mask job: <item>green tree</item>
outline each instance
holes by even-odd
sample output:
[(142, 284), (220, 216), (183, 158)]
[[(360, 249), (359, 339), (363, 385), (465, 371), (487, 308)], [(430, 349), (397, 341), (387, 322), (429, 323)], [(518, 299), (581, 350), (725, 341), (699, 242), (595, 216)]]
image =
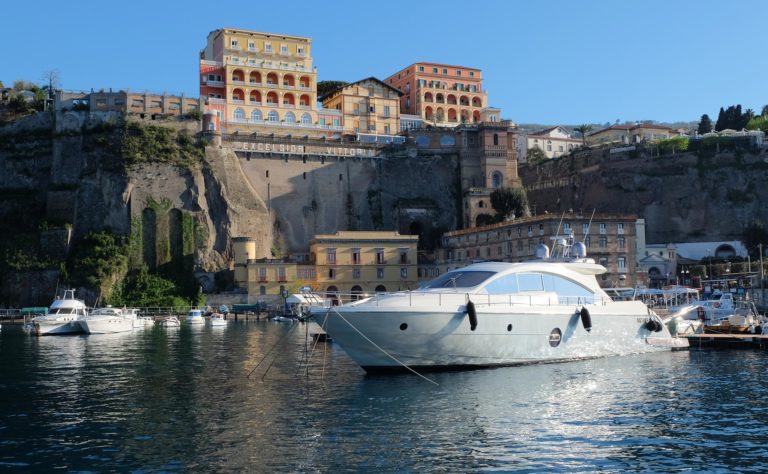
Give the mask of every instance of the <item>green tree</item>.
[(760, 220), (755, 220), (745, 228), (742, 234), (742, 241), (749, 253), (753, 257), (757, 257), (759, 253), (758, 246), (759, 244), (763, 244), (763, 252), (765, 253), (766, 244), (768, 244), (768, 231)]
[(712, 123), (710, 117), (706, 114), (702, 114), (698, 127), (698, 134), (704, 134), (712, 132)]
[(180, 307), (198, 303), (192, 302), (178, 295), (178, 291), (174, 282), (149, 272), (146, 267), (142, 267), (139, 271), (125, 279), (119, 289), (109, 298), (109, 303), (116, 306), (161, 307)]
[(585, 124), (583, 124), (573, 130), (578, 131), (582, 139), (582, 144), (585, 148), (586, 146), (586, 136), (593, 128), (592, 126)]
[(496, 222), (495, 218), (489, 214), (482, 213), (484, 214), (480, 214), (476, 217), (475, 224), (478, 228), (479, 227), (492, 224)]
[(499, 222), (509, 217), (516, 217), (530, 214), (527, 197), (525, 190), (521, 187), (510, 188), (508, 187), (501, 187), (496, 189), (491, 193), (490, 198), (492, 207), (497, 213)]
[(526, 151), (526, 159), (527, 163), (531, 165), (535, 165), (544, 161), (548, 158), (547, 157), (544, 151), (538, 147), (534, 146)]
[(322, 98), (336, 88), (348, 85), (348, 82), (342, 81), (328, 80), (330, 81), (321, 81), (317, 83), (317, 97)]
[(105, 230), (97, 232), (88, 233), (74, 248), (69, 259), (70, 276), (75, 284), (89, 287), (94, 289), (98, 288), (103, 292), (108, 290), (109, 283), (113, 275), (123, 273), (127, 268), (127, 243), (125, 238)]
[(764, 105), (761, 112), (761, 116), (767, 118), (768, 118), (768, 105)]

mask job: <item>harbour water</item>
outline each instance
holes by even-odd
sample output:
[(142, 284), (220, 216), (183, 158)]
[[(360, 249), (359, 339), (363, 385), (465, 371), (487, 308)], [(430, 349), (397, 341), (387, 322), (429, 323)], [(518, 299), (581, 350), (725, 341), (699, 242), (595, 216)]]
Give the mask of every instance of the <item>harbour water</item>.
[(490, 471), (546, 472), (707, 471), (768, 471), (768, 386), (763, 382), (768, 356), (762, 351), (687, 351), (488, 370), (427, 374), (440, 385), (435, 386), (412, 375), (367, 376), (335, 344), (317, 344), (307, 370), (304, 362), (307, 345), (305, 326), (266, 322), (230, 322), (226, 328), (156, 328), (124, 334), (34, 337), (23, 333), (19, 326), (4, 324), (0, 336), (0, 470), (8, 472), (176, 472), (467, 472)]

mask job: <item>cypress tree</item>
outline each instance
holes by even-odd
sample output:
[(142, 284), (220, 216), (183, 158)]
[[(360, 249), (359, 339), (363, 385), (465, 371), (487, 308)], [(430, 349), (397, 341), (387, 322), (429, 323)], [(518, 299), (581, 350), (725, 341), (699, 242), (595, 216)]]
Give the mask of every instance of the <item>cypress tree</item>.
[(699, 123), (698, 128), (698, 134), (704, 134), (708, 133), (712, 131), (712, 124), (711, 120), (707, 114), (703, 114)]
[(717, 119), (715, 127), (715, 130), (719, 132), (720, 131), (724, 129), (725, 114), (723, 107), (721, 107), (719, 111), (718, 119)]

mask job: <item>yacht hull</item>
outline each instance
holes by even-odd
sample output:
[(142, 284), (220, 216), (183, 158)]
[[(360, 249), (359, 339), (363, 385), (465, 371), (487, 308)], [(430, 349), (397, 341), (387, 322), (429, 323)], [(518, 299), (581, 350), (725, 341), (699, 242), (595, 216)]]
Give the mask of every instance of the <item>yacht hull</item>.
[(53, 335), (78, 334), (83, 332), (77, 320), (60, 320), (35, 318), (32, 322), (34, 330), (37, 335)]
[(484, 308), (479, 305), (476, 311), (477, 326), (473, 332), (467, 312), (461, 307), (451, 311), (420, 310), (413, 308), (394, 310), (390, 308), (338, 307), (314, 316), (316, 320), (356, 363), (369, 372), (407, 370), (405, 366), (422, 370), (445, 370), (530, 364), (669, 350), (688, 343), (671, 337), (666, 330), (652, 331), (647, 326), (651, 316), (642, 303), (613, 304), (609, 314), (602, 305), (585, 305), (591, 320), (591, 330), (587, 332), (578, 306)]
[(108, 334), (126, 332), (133, 330), (133, 323), (130, 319), (120, 318), (107, 320), (91, 319), (86, 319), (78, 321), (83, 330), (83, 331), (89, 334)]

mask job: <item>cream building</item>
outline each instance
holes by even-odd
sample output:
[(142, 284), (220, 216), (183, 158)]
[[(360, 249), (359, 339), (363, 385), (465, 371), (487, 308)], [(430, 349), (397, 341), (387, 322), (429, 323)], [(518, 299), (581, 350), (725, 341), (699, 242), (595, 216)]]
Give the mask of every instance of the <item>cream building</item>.
[(343, 130), (344, 135), (379, 135), (390, 136), (397, 135), (400, 131), (400, 98), (403, 94), (401, 91), (373, 77), (371, 77), (334, 89), (320, 99), (325, 109), (339, 110), (342, 114)]
[(551, 159), (565, 155), (582, 145), (582, 140), (573, 137), (571, 131), (561, 126), (557, 126), (536, 132), (528, 134), (525, 141), (526, 147), (526, 151), (535, 148), (542, 150), (547, 158)]
[(587, 143), (590, 145), (598, 145), (616, 143), (629, 145), (652, 140), (668, 139), (678, 135), (678, 133), (670, 128), (651, 124), (637, 124), (635, 125), (613, 125), (593, 133), (587, 136)]

